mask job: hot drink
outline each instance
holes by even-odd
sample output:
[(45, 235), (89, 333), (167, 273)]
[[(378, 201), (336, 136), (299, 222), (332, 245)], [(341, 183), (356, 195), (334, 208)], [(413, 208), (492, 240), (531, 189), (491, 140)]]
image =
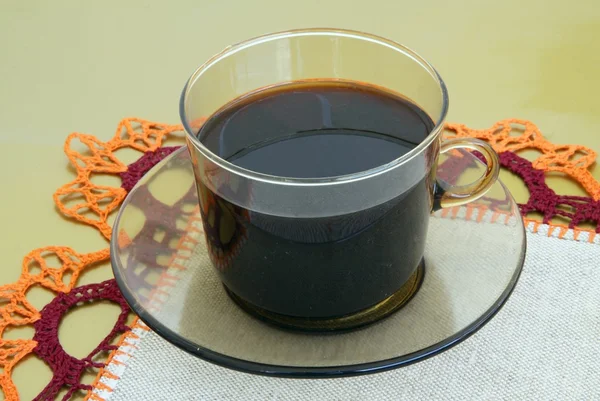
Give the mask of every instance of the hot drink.
[[(417, 289), (419, 279), (417, 269), (423, 256), (428, 217), (431, 211), (432, 180), (426, 176), (398, 197), (360, 211), (321, 217), (298, 217), (294, 212), (287, 215), (268, 214), (241, 207), (229, 201), (227, 194), (218, 195), (198, 181), (202, 214), (208, 245), (223, 282), (234, 298), (254, 312), (285, 318), (334, 319), (376, 307), (404, 290), (403, 301), (398, 300), (391, 307), (398, 307)], [(202, 126), (197, 137), (211, 152), (242, 168), (267, 175), (288, 178), (330, 178), (357, 173), (384, 166), (412, 150), (432, 132), (434, 123), (426, 113), (410, 100), (376, 87), (348, 81), (300, 81), (253, 92), (225, 105)], [(243, 187), (236, 190), (251, 192), (252, 188)]]

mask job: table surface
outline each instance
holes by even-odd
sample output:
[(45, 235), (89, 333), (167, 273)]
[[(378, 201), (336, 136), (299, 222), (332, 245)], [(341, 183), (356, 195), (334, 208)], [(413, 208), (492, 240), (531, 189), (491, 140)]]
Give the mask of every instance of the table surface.
[[(68, 245), (80, 252), (97, 251), (107, 244), (94, 229), (68, 222), (55, 211), (51, 195), (61, 185), (75, 178), (62, 149), (65, 137), (75, 131), (94, 134), (104, 141), (111, 137), (120, 118), (137, 116), (159, 122), (178, 123), (178, 98), (184, 82), (197, 65), (227, 45), (260, 34), (292, 28), (329, 26), (361, 30), (391, 38), (417, 50), (437, 68), (449, 87), (451, 104), (448, 120), (486, 129), (499, 119), (514, 117), (532, 120), (553, 143), (583, 144), (600, 152), (600, 99), (600, 80), (596, 76), (600, 62), (600, 10), (595, 1), (520, 0), (490, 1), (471, 0), (406, 2), (385, 0), (356, 1), (346, 0), (287, 2), (279, 0), (180, 1), (176, 2), (124, 1), (83, 2), (79, 1), (5, 1), (0, 4), (0, 47), (2, 51), (0, 103), (0, 144), (5, 151), (0, 161), (4, 193), (0, 221), (5, 222), (5, 239), (0, 245), (4, 268), (0, 269), (0, 284), (17, 280), (23, 256), (33, 249), (48, 245)], [(84, 356), (107, 334), (119, 310), (109, 303), (74, 309), (62, 320), (59, 335), (62, 346), (74, 356)], [(42, 362), (31, 356), (14, 368), (13, 376), (23, 400), (32, 399), (50, 380), (50, 371)], [(112, 277), (107, 263), (85, 272), (78, 284), (97, 282)], [(578, 185), (552, 177), (549, 184), (563, 193), (584, 194)], [(527, 192), (519, 181), (507, 173), (502, 175), (518, 200), (526, 200)], [(38, 309), (51, 299), (51, 293), (35, 288), (27, 296)], [(3, 338), (31, 338), (33, 329), (8, 330)], [(600, 169), (596, 168), (593, 175), (600, 180)]]

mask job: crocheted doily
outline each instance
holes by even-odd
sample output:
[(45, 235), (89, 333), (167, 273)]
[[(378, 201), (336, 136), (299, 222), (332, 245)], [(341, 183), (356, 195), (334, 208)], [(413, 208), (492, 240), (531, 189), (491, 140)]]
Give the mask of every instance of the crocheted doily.
[[(117, 348), (135, 336), (131, 328), (148, 329), (136, 319), (129, 327), (126, 323), (129, 310), (113, 280), (77, 287), (79, 276), (85, 269), (109, 259), (109, 248), (90, 253), (80, 253), (67, 246), (49, 246), (33, 250), (24, 257), (21, 276), (16, 282), (0, 286), (0, 336), (8, 328), (30, 325), (34, 327), (35, 333), (32, 339), (0, 339), (0, 384), (6, 400), (15, 401), (20, 398), (11, 377), (13, 367), (26, 356), (32, 354), (47, 364), (53, 373), (53, 378), (34, 400), (54, 400), (61, 390), (67, 389), (63, 401), (78, 393), (85, 394), (85, 399), (102, 400), (90, 390), (97, 388), (108, 389), (99, 379), (113, 374), (102, 368), (120, 352)], [(447, 124), (446, 137), (473, 137), (485, 140), (499, 153), (502, 167), (520, 177), (529, 191), (529, 200), (518, 205), (524, 218), (535, 212), (541, 216), (541, 220), (525, 219), (529, 223), (545, 223), (564, 232), (569, 228), (588, 233), (591, 243), (600, 231), (600, 186), (588, 169), (596, 160), (596, 153), (591, 149), (577, 145), (555, 145), (548, 141), (534, 124), (524, 120), (510, 119), (500, 121), (485, 130), (472, 129), (460, 124)], [(178, 147), (161, 147), (167, 138), (182, 130), (181, 125), (169, 125), (128, 117), (120, 122), (113, 138), (105, 142), (91, 135), (74, 133), (67, 138), (64, 149), (78, 175), (75, 179), (59, 188), (54, 195), (55, 206), (67, 217), (96, 229), (109, 241), (111, 234), (109, 215), (119, 207), (127, 193), (146, 172)], [(66, 312), (85, 303), (93, 303), (104, 300), (115, 302), (122, 310), (108, 335), (85, 358), (77, 358), (67, 353), (58, 341), (58, 329), (61, 319)], [(547, 185), (546, 177), (549, 172), (558, 173), (580, 184), (589, 196), (571, 196), (557, 193)], [(39, 285), (53, 292), (56, 297), (42, 309), (38, 311), (27, 298), (27, 292), (33, 285)], [(94, 184), (91, 179), (94, 174), (111, 174), (121, 178), (122, 184), (118, 187)], [(116, 151), (129, 148), (143, 153), (136, 162), (127, 165), (117, 157)], [(96, 373), (96, 380), (91, 384), (81, 384), (82, 374), (91, 371)], [(154, 199), (152, 204), (164, 214), (174, 208)], [(520, 156), (519, 151), (538, 150), (539, 156), (532, 160)], [(75, 141), (86, 147), (86, 152), (74, 150)], [(552, 224), (556, 217), (568, 221), (567, 225)], [(110, 352), (107, 360), (99, 360), (98, 355)], [(56, 267), (49, 260), (60, 260), (60, 266)], [(583, 224), (594, 229), (582, 229)], [(441, 164), (440, 169), (452, 167)]]

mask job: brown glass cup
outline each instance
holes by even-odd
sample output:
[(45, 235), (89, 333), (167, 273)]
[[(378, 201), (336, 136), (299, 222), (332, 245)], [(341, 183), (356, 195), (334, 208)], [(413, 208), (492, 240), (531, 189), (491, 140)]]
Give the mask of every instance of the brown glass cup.
[[(206, 62), (189, 79), (182, 94), (180, 112), (187, 134), (188, 146), (193, 164), (207, 243), (211, 259), (228, 293), (243, 308), (258, 317), (282, 326), (306, 330), (338, 330), (354, 328), (376, 321), (400, 308), (416, 293), (423, 278), (423, 256), (430, 214), (434, 209), (462, 205), (484, 195), (498, 177), (499, 163), (495, 152), (485, 143), (471, 138), (442, 142), (441, 135), (448, 106), (448, 97), (445, 85), (435, 69), (412, 50), (386, 39), (363, 33), (329, 29), (309, 29), (270, 34), (229, 47)], [(411, 151), (387, 164), (349, 175), (314, 179), (280, 177), (243, 169), (212, 152), (196, 137), (203, 120), (233, 100), (260, 89), (282, 84), (316, 79), (353, 81), (374, 86), (410, 99), (432, 118), (435, 125), (427, 137)], [(471, 149), (482, 154), (487, 165), (486, 173), (468, 185), (454, 186), (436, 179), (436, 166), (440, 154), (453, 149)], [(302, 230), (341, 226), (338, 241), (319, 241), (319, 235), (305, 236)]]

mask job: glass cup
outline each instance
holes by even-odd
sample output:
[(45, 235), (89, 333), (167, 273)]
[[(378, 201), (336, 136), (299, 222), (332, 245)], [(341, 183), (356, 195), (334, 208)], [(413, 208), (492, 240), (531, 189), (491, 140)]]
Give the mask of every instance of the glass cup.
[[(441, 135), (448, 106), (448, 96), (444, 82), (433, 67), (413, 51), (392, 41), (368, 34), (338, 29), (307, 29), (265, 35), (229, 47), (209, 60), (194, 72), (184, 88), (180, 105), (180, 114), (185, 128), (199, 196), (202, 219), (210, 257), (229, 295), (245, 310), (262, 319), (290, 328), (321, 331), (350, 329), (376, 321), (399, 309), (418, 291), (424, 272), (424, 248), (430, 214), (436, 209), (461, 205), (483, 196), (498, 177), (499, 162), (490, 145), (472, 138), (442, 142)], [(203, 122), (232, 102), (262, 90), (288, 84), (316, 81), (356, 82), (409, 99), (432, 119), (434, 127), (420, 143), (407, 153), (386, 164), (352, 174), (321, 178), (298, 178), (269, 175), (239, 167), (205, 145), (198, 137)], [(478, 151), (487, 165), (485, 173), (467, 185), (450, 185), (447, 180), (436, 179), (436, 166), (440, 153), (463, 149)], [(253, 132), (243, 132), (235, 138), (228, 138), (228, 153), (232, 154), (253, 146), (258, 139)], [(289, 134), (273, 132), (271, 140)]]

